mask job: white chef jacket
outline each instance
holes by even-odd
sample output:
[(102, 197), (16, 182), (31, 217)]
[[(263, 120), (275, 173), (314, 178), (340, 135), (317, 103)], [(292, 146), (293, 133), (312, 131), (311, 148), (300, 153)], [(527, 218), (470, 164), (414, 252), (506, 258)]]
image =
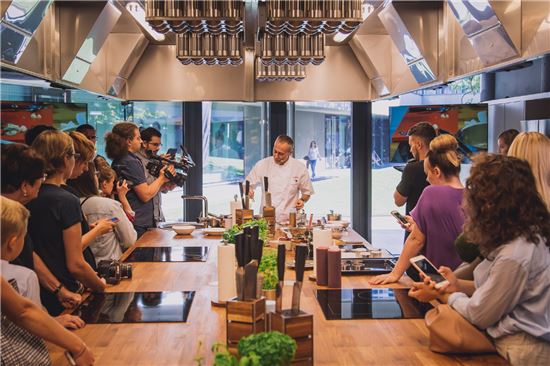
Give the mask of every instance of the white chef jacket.
[(246, 179), (249, 181), (252, 189), (259, 185), (263, 186), (263, 177), (268, 176), (268, 190), (271, 194), (272, 198), (272, 204), (275, 208), (276, 217), (278, 222), (288, 220), (290, 210), (295, 208), (297, 201), (299, 197), (298, 193), (312, 195), (314, 192), (307, 168), (304, 164), (291, 157), (282, 165), (277, 164), (272, 156), (259, 161), (253, 168)]

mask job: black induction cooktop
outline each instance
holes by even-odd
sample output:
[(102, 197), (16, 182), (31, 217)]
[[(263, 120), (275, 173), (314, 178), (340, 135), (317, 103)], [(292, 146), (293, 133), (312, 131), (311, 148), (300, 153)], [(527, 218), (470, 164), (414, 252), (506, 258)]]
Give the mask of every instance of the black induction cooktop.
[(207, 260), (208, 252), (208, 247), (202, 246), (191, 246), (187, 247), (136, 247), (133, 251), (123, 262), (204, 262)]
[(329, 290), (318, 289), (316, 297), (320, 305), (327, 320), (360, 319), (406, 319), (423, 318), (426, 312), (432, 308), (431, 304), (422, 303), (408, 296), (408, 289), (372, 288), (374, 289), (351, 289)]
[(91, 294), (72, 314), (79, 316), (88, 324), (131, 323), (186, 322), (195, 295), (195, 291), (185, 291), (181, 292), (126, 292)]

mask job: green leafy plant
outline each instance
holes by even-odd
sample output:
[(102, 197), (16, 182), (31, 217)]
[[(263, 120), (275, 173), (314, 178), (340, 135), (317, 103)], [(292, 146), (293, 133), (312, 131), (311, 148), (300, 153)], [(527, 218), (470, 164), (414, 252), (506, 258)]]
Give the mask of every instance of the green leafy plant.
[(297, 347), (295, 340), (288, 336), (279, 332), (274, 331), (268, 332), (250, 335), (241, 339), (238, 344), (239, 357), (249, 357), (252, 355), (257, 355), (260, 360), (259, 366), (280, 366), (289, 365), (294, 356)]
[(255, 219), (245, 223), (241, 225), (235, 225), (229, 229), (224, 232), (223, 239), (229, 243), (235, 243), (235, 235), (242, 231), (246, 227), (259, 226), (259, 238), (264, 241), (264, 245), (267, 244), (267, 241), (269, 233), (268, 225), (266, 219)]
[[(214, 360), (214, 366), (261, 366), (260, 359), (256, 354), (252, 354), (248, 356), (244, 356), (239, 359), (229, 353), (227, 346), (219, 343), (215, 343), (212, 347), (212, 352), (215, 353)], [(200, 364), (196, 366), (201, 366)]]
[(276, 250), (272, 249), (264, 249), (263, 255), (260, 264), (258, 271), (264, 275), (263, 290), (271, 290), (275, 289), (278, 282), (277, 265), (277, 254)]

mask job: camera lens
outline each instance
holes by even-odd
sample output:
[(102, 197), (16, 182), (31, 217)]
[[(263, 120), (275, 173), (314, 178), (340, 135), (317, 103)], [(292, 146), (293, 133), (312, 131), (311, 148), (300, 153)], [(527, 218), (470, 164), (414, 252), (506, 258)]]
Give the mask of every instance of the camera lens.
[(121, 277), (124, 278), (132, 278), (132, 265), (130, 264), (121, 264)]

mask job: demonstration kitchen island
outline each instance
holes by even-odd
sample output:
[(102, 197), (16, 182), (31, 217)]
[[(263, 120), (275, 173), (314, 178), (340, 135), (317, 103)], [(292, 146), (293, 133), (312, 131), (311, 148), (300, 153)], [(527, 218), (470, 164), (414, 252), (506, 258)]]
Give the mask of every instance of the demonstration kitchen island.
[[(93, 351), (97, 365), (197, 365), (196, 359), (202, 357), (206, 366), (212, 364), (214, 355), (210, 349), (215, 342), (225, 343), (226, 337), (225, 308), (211, 306), (211, 300), (216, 298), (217, 265), (216, 248), (220, 243), (220, 237), (204, 236), (199, 229), (186, 236), (175, 235), (171, 230), (154, 229), (149, 231), (136, 243), (134, 247), (177, 247), (204, 246), (209, 248), (207, 260), (203, 262), (145, 263), (133, 263), (133, 278), (123, 280), (116, 286), (108, 286), (107, 292), (172, 291), (195, 291), (194, 298), (186, 323), (89, 324), (77, 332)], [(369, 319), (327, 320), (316, 298), (316, 283), (307, 279), (311, 271), (305, 271), (302, 294), (301, 309), (312, 314), (314, 321), (314, 365), (449, 365), (503, 365), (508, 364), (497, 355), (465, 356), (447, 356), (434, 353), (428, 349), (428, 332), (423, 319), (389, 319), (377, 320)], [(357, 289), (377, 287), (368, 284), (368, 276), (342, 276), (342, 288)], [(48, 344), (54, 365), (66, 365), (67, 361), (59, 348)], [(283, 293), (283, 308), (290, 308), (293, 287), (288, 282)], [(286, 269), (285, 281), (291, 281), (295, 278), (294, 270)], [(404, 288), (406, 281), (383, 287)], [(133, 246), (123, 255), (122, 260), (132, 252)], [(350, 228), (350, 237), (359, 238)], [(294, 258), (294, 254), (287, 251), (287, 258)]]

